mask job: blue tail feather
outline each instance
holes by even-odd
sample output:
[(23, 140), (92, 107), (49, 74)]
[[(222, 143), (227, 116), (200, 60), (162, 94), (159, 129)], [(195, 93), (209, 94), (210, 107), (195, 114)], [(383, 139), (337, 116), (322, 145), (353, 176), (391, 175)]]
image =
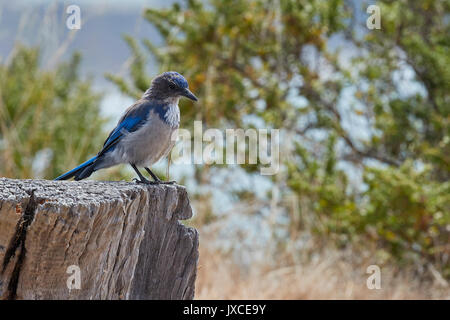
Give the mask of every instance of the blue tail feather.
[[(97, 159), (99, 157), (95, 156), (94, 157), (85, 162), (77, 167), (58, 177), (54, 180), (66, 180), (75, 177), (75, 180), (79, 180), (83, 179), (87, 177), (94, 171), (95, 171), (93, 167), (92, 166)], [(80, 177), (80, 174), (83, 173), (84, 171), (83, 177)], [(90, 172), (89, 175), (86, 175), (87, 172)], [(86, 170), (90, 167), (91, 167), (90, 170)]]

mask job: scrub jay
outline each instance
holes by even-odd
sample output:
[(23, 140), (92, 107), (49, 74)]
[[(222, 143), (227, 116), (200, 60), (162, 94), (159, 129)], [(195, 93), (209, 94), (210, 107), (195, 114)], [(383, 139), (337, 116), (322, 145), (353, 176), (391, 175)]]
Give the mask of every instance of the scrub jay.
[[(149, 89), (144, 94), (141, 99), (127, 109), (125, 113), (120, 119), (116, 127), (112, 130), (99, 153), (94, 157), (68, 172), (60, 176), (54, 180), (66, 180), (73, 177), (77, 181), (87, 178), (95, 171), (124, 163), (130, 164), (140, 178), (136, 182), (149, 184), (166, 183), (174, 183), (161, 181), (148, 167), (168, 154), (176, 142), (171, 139), (172, 133), (179, 127), (180, 113), (178, 102), (181, 96), (197, 101), (197, 97), (188, 89), (188, 83), (184, 77), (178, 73), (173, 71), (164, 73), (154, 78)], [(147, 180), (138, 169), (138, 167), (143, 167), (152, 177), (154, 181)]]

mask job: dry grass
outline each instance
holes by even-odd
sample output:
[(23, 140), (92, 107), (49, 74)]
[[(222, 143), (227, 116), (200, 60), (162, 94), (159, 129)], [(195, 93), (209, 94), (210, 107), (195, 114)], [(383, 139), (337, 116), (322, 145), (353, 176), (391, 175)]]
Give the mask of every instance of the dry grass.
[(251, 271), (247, 273), (243, 271), (226, 256), (203, 246), (200, 250), (200, 257), (196, 288), (196, 299), (450, 299), (450, 289), (431, 282), (419, 281), (409, 274), (393, 271), (386, 267), (382, 267), (381, 290), (368, 290), (366, 283), (369, 274), (365, 274), (365, 267), (351, 264), (343, 261), (339, 252), (323, 253), (321, 257), (313, 262), (287, 266), (283, 266), (283, 262), (278, 262), (278, 267), (271, 267), (262, 265), (252, 266)]

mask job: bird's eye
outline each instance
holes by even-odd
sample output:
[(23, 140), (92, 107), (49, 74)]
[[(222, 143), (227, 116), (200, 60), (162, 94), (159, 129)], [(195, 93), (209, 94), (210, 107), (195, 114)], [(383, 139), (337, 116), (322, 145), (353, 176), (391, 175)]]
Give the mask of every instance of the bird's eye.
[(176, 88), (175, 84), (171, 83), (169, 83), (169, 88), (173, 90), (177, 89)]

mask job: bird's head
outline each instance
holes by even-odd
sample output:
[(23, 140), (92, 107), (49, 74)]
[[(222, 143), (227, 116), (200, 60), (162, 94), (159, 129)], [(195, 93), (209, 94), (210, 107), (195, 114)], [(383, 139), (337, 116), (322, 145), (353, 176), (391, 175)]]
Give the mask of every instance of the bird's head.
[(152, 97), (157, 99), (162, 100), (173, 98), (179, 98), (183, 96), (195, 101), (199, 100), (197, 98), (189, 89), (187, 80), (180, 74), (178, 72), (170, 71), (161, 74), (154, 78), (148, 91), (148, 95)]

